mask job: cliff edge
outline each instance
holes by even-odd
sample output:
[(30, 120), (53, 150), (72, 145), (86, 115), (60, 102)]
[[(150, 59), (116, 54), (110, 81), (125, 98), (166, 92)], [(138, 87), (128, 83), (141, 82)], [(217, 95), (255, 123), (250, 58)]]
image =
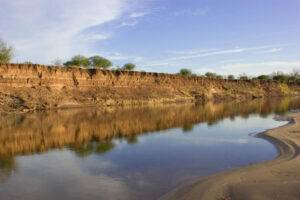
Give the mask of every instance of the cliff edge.
[(0, 64), (0, 112), (25, 111), (56, 108), (90, 106), (111, 106), (116, 105), (121, 106), (166, 103), (208, 101), (218, 101), (228, 99), (244, 99), (279, 96), (296, 95), (300, 93), (300, 85), (289, 85), (281, 83), (262, 81), (223, 80), (198, 77), (187, 77), (171, 74), (122, 71), (117, 71), (58, 67), (52, 66), (17, 64)]

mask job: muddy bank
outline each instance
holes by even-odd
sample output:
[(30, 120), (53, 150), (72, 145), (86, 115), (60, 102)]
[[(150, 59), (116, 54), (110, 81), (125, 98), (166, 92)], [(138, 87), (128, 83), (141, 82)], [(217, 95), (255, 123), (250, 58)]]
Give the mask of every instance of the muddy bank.
[(74, 68), (64, 68), (51, 66), (16, 64), (2, 64), (0, 67), (0, 112), (40, 110), (55, 108), (93, 106), (97, 106), (101, 107), (105, 106), (152, 105), (165, 103), (194, 102), (250, 99), (255, 98), (280, 96), (295, 95), (299, 94), (300, 86), (263, 81), (222, 80), (199, 77), (187, 77), (171, 74), (119, 71), (97, 70), (90, 70)]
[(259, 134), (259, 136), (270, 141), (278, 148), (279, 156), (274, 160), (219, 174), (195, 181), (195, 182), (185, 185), (166, 195), (163, 199), (180, 199), (191, 200), (195, 199), (210, 200), (231, 200), (235, 199), (252, 200), (265, 200), (284, 199), (295, 200), (300, 198), (300, 159), (299, 155), (300, 151), (300, 112), (296, 113), (292, 113), (284, 118), (290, 122), (287, 125)]

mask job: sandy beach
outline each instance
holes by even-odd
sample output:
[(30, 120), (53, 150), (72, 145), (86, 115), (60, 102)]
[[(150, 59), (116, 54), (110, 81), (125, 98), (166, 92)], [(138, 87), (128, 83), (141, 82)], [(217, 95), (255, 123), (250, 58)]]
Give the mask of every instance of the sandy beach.
[(241, 168), (200, 179), (182, 186), (167, 194), (163, 199), (198, 200), (254, 200), (293, 200), (300, 199), (300, 157), (298, 156), (300, 152), (300, 112), (290, 113), (280, 119), (282, 120), (289, 120), (288, 124), (259, 134), (258, 137), (264, 138), (271, 142), (277, 147), (279, 154), (274, 160), (269, 161)]

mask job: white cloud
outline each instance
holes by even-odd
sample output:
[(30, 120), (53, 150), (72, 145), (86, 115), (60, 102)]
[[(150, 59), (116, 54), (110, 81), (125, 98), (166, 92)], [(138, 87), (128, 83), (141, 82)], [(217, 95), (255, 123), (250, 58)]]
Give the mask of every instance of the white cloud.
[(118, 28), (125, 27), (132, 27), (136, 25), (140, 22), (141, 19), (140, 18), (144, 17), (144, 16), (149, 14), (149, 12), (134, 12), (130, 14), (127, 18), (128, 19), (125, 19), (119, 24)]
[(203, 7), (205, 8), (190, 9), (186, 9), (175, 12), (174, 11), (174, 16), (202, 16), (206, 15), (209, 11), (209, 8), (207, 7)]
[(273, 48), (269, 49), (257, 52), (258, 53), (274, 53), (279, 52), (283, 49), (281, 48)]
[(102, 33), (89, 33), (85, 37), (81, 34), (86, 34), (85, 30), (95, 26), (99, 26), (111, 21), (119, 19), (126, 9), (129, 0), (87, 0), (85, 1), (77, 0), (1, 0), (0, 15), (0, 36), (14, 45), (17, 52), (16, 61), (27, 60), (38, 62), (48, 63), (55, 58), (65, 58), (77, 53), (85, 53), (86, 49), (86, 43), (82, 38), (94, 40), (103, 40), (108, 38), (109, 36)]
[(224, 74), (230, 74), (239, 75), (243, 73), (249, 74), (249, 75), (270, 74), (273, 72), (280, 71), (285, 73), (289, 73), (293, 71), (293, 69), (297, 69), (300, 68), (300, 60), (298, 61), (268, 61), (264, 62), (242, 63), (234, 63), (223, 65), (217, 66), (213, 68), (207, 67), (205, 67), (194, 70), (199, 73), (204, 73), (208, 71), (217, 72), (215, 73)]
[(137, 62), (142, 61), (144, 58), (140, 56), (130, 55), (118, 53), (104, 53), (105, 57), (106, 57), (114, 61), (122, 61), (126, 60), (124, 61)]
[(139, 21), (137, 20), (131, 20), (127, 21), (123, 21), (118, 27), (120, 28), (121, 27), (127, 27), (125, 26), (129, 27), (132, 27), (138, 24)]
[(198, 50), (190, 51), (189, 51), (184, 54), (184, 52), (183, 51), (182, 56), (177, 56), (172, 58), (166, 59), (169, 61), (174, 61), (192, 59), (204, 57), (220, 55), (229, 54), (233, 54), (247, 52), (253, 52), (268, 49), (271, 47), (269, 46), (259, 46), (257, 47), (241, 48), (223, 49), (202, 50), (196, 51)]
[(131, 18), (139, 18), (144, 16), (150, 13), (146, 12), (135, 12), (133, 13), (132, 13), (128, 16)]
[(180, 51), (176, 50), (168, 51), (165, 53), (176, 55), (193, 55), (197, 54), (210, 52), (215, 51), (219, 50), (218, 49), (212, 48), (210, 49), (200, 49), (184, 50), (178, 50)]
[[(248, 52), (253, 52), (255, 53), (263, 51), (270, 51), (271, 46), (259, 46), (255, 47), (240, 48), (222, 49), (199, 49), (180, 51), (168, 51), (165, 53), (173, 55), (169, 57), (161, 60), (151, 61), (149, 61), (142, 64), (148, 67), (167, 66), (181, 66), (186, 62), (191, 60), (196, 59), (207, 57), (224, 55), (229, 54), (236, 54)], [(236, 59), (232, 59), (231, 62), (233, 61), (237, 61)], [(229, 63), (231, 61), (227, 61), (223, 63)]]
[(82, 34), (78, 37), (81, 39), (87, 41), (103, 40), (105, 40), (111, 37), (111, 35), (107, 34), (102, 34), (92, 33), (88, 33), (86, 34)]

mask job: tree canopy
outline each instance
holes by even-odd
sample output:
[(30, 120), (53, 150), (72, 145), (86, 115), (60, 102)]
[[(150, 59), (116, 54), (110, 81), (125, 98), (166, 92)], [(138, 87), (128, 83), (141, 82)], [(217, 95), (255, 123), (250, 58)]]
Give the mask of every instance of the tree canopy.
[(99, 56), (93, 56), (89, 58), (90, 65), (94, 68), (101, 68), (106, 69), (112, 66), (112, 62), (109, 60), (103, 57)]
[(131, 71), (135, 69), (136, 67), (136, 65), (132, 63), (128, 63), (124, 64), (124, 65), (122, 69), (125, 70)]
[(180, 70), (179, 74), (183, 76), (191, 76), (192, 74), (191, 70), (184, 68)]
[(77, 56), (73, 56), (70, 61), (68, 61), (65, 63), (63, 64), (68, 67), (70, 66), (74, 66), (87, 67), (90, 65), (89, 59), (87, 57), (80, 55), (75, 55)]
[(257, 77), (257, 79), (262, 80), (269, 80), (271, 78), (267, 75), (261, 75)]
[(9, 63), (11, 60), (13, 56), (13, 47), (10, 46), (0, 39), (0, 63)]
[(212, 72), (209, 72), (205, 73), (205, 76), (209, 78), (216, 78), (217, 76), (217, 74)]
[(73, 56), (70, 61), (65, 62), (64, 65), (68, 67), (71, 66), (75, 66), (87, 68), (100, 68), (107, 69), (112, 66), (112, 62), (109, 60), (103, 57), (97, 55), (95, 56), (89, 57), (89, 58), (82, 55), (75, 55), (77, 56)]

